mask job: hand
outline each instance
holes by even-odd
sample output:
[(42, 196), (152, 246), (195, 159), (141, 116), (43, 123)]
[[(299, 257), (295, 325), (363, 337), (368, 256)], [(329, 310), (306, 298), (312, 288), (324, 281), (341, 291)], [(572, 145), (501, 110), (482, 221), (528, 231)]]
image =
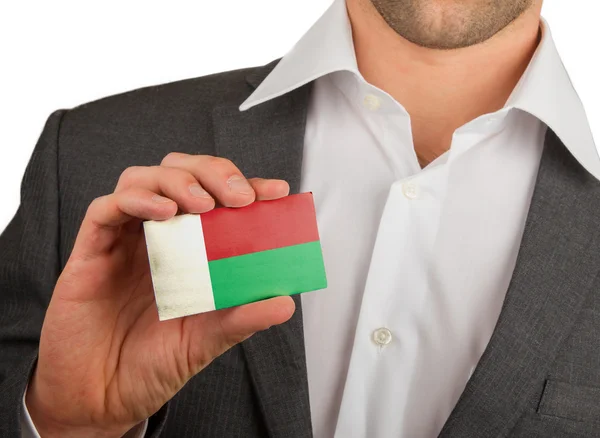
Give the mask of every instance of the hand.
[(258, 179), (246, 180), (234, 164), (222, 158), (171, 153), (156, 167), (132, 167), (122, 173), (114, 193), (94, 200), (89, 207), (80, 229), (71, 255), (57, 283), (47, 311), (41, 334), (38, 363), (27, 393), (26, 405), (41, 436), (120, 436), (156, 412), (192, 377), (229, 348), (257, 332), (287, 321), (295, 311), (291, 297), (280, 297), (235, 308), (159, 322), (151, 282), (141, 220), (163, 220), (173, 217), (179, 210), (189, 213), (201, 213), (213, 209), (216, 201), (225, 206), (242, 207), (258, 199), (274, 199), (288, 195), (289, 187), (285, 181)]

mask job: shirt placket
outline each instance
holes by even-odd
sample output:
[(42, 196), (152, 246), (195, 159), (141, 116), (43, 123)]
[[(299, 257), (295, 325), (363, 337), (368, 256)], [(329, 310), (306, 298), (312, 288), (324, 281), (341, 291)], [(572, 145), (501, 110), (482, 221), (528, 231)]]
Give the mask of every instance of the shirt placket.
[(373, 418), (386, 418), (390, 415), (400, 419), (407, 392), (411, 391), (409, 379), (398, 379), (394, 376), (410, 376), (414, 373), (416, 350), (422, 333), (419, 321), (427, 295), (427, 265), (437, 229), (443, 197), (443, 183), (448, 167), (443, 165), (411, 173), (418, 163), (405, 129), (398, 114), (391, 112), (385, 118), (385, 128), (381, 146), (388, 150), (391, 164), (399, 163), (394, 172), (400, 178), (391, 185), (385, 207), (380, 222), (368, 273), (337, 425), (336, 436), (388, 436), (402, 429), (380, 430), (381, 425), (374, 423)]

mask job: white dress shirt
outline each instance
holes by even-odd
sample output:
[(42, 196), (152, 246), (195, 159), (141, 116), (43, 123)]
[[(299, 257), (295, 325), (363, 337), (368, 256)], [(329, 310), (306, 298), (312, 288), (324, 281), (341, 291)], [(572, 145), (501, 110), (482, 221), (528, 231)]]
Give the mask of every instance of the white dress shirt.
[(301, 191), (313, 191), (329, 286), (326, 290), (302, 295), (302, 299), (311, 411), (315, 438), (437, 437), (491, 338), (513, 272), (540, 161), (547, 126), (553, 129), (573, 154), (593, 175), (600, 176), (600, 163), (584, 111), (562, 65), (545, 22), (542, 26), (542, 40), (532, 62), (502, 111), (481, 116), (455, 131), (450, 150), (421, 170), (414, 150), (409, 113), (391, 96), (366, 82), (358, 70), (345, 2), (338, 0), (295, 46), (241, 107), (244, 111), (316, 79), (307, 118)]
[[(307, 119), (301, 189), (314, 193), (329, 288), (302, 296), (311, 413), (315, 438), (382, 437), (437, 437), (491, 338), (511, 278), (537, 174), (547, 128), (551, 128), (589, 172), (600, 177), (600, 163), (584, 111), (559, 58), (546, 23), (542, 22), (542, 40), (529, 66), (502, 111), (481, 116), (455, 131), (450, 150), (421, 170), (413, 146), (410, 116), (390, 95), (366, 82), (358, 70), (345, 0), (337, 0), (239, 109), (245, 111), (315, 80)], [(25, 409), (24, 425), (35, 433)]]

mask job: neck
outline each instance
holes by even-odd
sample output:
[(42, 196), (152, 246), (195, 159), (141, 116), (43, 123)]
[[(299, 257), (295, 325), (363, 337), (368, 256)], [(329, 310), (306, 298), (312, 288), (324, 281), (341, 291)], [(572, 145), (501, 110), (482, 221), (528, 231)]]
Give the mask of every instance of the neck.
[(352, 28), (355, 49), (359, 70), (368, 82), (388, 93), (404, 106), (411, 116), (414, 147), (422, 167), (449, 149), (454, 131), (461, 126), (483, 114), (494, 112), (502, 108), (531, 60), (539, 41), (539, 25), (541, 4), (531, 8), (509, 26), (484, 43), (456, 50), (438, 50), (425, 48), (414, 44), (403, 38), (390, 28), (369, 0), (347, 0), (347, 6)]

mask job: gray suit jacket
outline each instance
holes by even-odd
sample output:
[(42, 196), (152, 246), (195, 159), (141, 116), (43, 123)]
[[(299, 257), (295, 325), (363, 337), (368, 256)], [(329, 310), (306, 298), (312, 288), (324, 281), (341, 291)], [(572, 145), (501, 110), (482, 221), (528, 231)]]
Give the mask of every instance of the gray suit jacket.
[[(112, 191), (120, 173), (130, 165), (157, 165), (168, 152), (177, 151), (193, 154), (210, 154), (230, 158), (248, 176), (276, 177), (288, 180), (294, 193), (299, 188), (304, 129), (311, 84), (242, 113), (237, 108), (270, 71), (275, 63), (264, 67), (236, 71), (138, 90), (51, 115), (34, 152), (23, 181), (21, 205), (15, 217), (0, 238), (0, 437), (18, 437), (21, 400), (35, 359), (42, 321), (56, 280), (71, 251), (79, 225), (91, 200)], [(514, 274), (493, 337), (440, 436), (445, 437), (600, 437), (600, 220), (600, 183), (584, 170), (554, 134), (549, 132)], [(256, 335), (227, 352), (194, 378), (150, 420), (151, 436), (186, 437), (255, 437), (296, 438), (312, 436), (300, 300), (296, 300), (298, 310), (289, 322)]]

